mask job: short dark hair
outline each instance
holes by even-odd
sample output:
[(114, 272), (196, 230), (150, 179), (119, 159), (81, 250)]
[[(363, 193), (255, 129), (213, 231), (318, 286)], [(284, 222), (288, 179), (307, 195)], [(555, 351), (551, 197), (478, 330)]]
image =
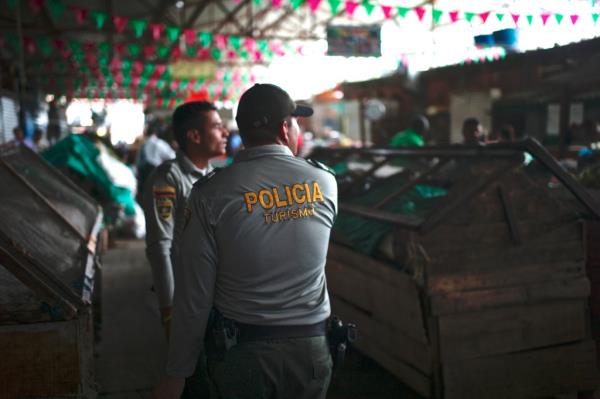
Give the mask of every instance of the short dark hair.
[(463, 133), (470, 133), (475, 132), (480, 124), (480, 122), (477, 118), (471, 117), (464, 120), (462, 129)]
[(216, 106), (212, 103), (205, 101), (194, 101), (192, 102), (188, 102), (181, 105), (176, 108), (173, 114), (172, 122), (174, 137), (182, 151), (186, 151), (187, 142), (186, 141), (186, 135), (187, 131), (197, 125), (198, 121), (198, 117), (204, 118), (204, 113), (211, 111), (217, 111)]

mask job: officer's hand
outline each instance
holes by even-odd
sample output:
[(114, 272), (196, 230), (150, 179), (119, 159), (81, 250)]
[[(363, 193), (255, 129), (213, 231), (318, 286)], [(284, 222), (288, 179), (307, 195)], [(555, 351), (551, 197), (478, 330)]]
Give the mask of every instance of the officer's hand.
[(183, 391), (184, 387), (185, 379), (180, 377), (165, 376), (154, 390), (153, 399), (179, 399)]

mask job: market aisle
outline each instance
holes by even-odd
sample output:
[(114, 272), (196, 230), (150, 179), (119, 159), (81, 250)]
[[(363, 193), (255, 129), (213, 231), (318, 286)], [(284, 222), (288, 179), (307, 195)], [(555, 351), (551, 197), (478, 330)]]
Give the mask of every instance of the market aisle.
[[(165, 342), (158, 319), (154, 294), (150, 291), (151, 283), (150, 269), (145, 258), (143, 240), (118, 241), (103, 257), (103, 300), (101, 340), (97, 348), (96, 368), (99, 398), (112, 399), (150, 399), (152, 390), (162, 372), (164, 362)], [(391, 398), (416, 399), (420, 398), (371, 360), (356, 353), (350, 353), (344, 366), (335, 373), (328, 395), (329, 399), (384, 399)]]
[(99, 398), (116, 399), (127, 399), (150, 398), (152, 390), (161, 373), (164, 362), (165, 342), (160, 326), (154, 293), (149, 290), (152, 284), (150, 270), (145, 257), (143, 239), (142, 240), (118, 241), (103, 257), (103, 278), (102, 297), (103, 315), (101, 335), (96, 362), (97, 381), (99, 386)]

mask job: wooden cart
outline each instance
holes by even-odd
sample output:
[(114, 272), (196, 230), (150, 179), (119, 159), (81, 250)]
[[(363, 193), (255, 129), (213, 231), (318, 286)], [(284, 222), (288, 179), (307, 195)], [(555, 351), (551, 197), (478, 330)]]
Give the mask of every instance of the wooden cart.
[(102, 213), (96, 202), (25, 146), (9, 144), (0, 147), (0, 184), (2, 194), (0, 204), (0, 350), (2, 357), (0, 364), (0, 398), (67, 398), (92, 398), (96, 396), (93, 368), (93, 324), (91, 304), (97, 268), (96, 240), (102, 219)]
[[(595, 352), (596, 346), (590, 331), (590, 284), (585, 271), (586, 249), (584, 219), (599, 219), (599, 206), (556, 162), (536, 141), (528, 140), (517, 144), (480, 147), (437, 147), (406, 149), (320, 149), (313, 156), (344, 171), (338, 177), (340, 188), (340, 213), (331, 241), (327, 267), (327, 279), (334, 313), (358, 325), (361, 339), (355, 343), (357, 348), (374, 359), (421, 395), (428, 398), (545, 398), (562, 394), (594, 390), (600, 383)], [(365, 254), (364, 243), (381, 234), (377, 248)]]

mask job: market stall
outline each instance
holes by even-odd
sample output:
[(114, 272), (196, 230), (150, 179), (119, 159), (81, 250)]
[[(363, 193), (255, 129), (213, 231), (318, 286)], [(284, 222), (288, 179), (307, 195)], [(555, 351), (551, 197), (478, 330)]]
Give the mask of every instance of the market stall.
[(401, 149), (319, 149), (312, 156), (337, 170), (340, 190), (340, 214), (333, 231), (327, 266), (328, 285), (332, 299), (333, 312), (358, 324), (361, 338), (355, 345), (423, 396), (441, 398), (542, 398), (558, 394), (593, 390), (599, 383), (595, 343), (591, 334), (589, 305), (590, 285), (585, 266), (586, 250), (584, 227), (586, 220), (599, 220), (600, 209), (594, 199), (533, 139), (513, 144), (473, 147), (460, 146)]
[(0, 147), (0, 183), (3, 199), (0, 203), (0, 323), (0, 351), (2, 358), (0, 365), (0, 398), (46, 397), (71, 397), (88, 398), (95, 397), (93, 367), (93, 308), (95, 285), (99, 283), (98, 268), (97, 238), (102, 222), (102, 212), (96, 202), (69, 180), (27, 147), (11, 143)]

